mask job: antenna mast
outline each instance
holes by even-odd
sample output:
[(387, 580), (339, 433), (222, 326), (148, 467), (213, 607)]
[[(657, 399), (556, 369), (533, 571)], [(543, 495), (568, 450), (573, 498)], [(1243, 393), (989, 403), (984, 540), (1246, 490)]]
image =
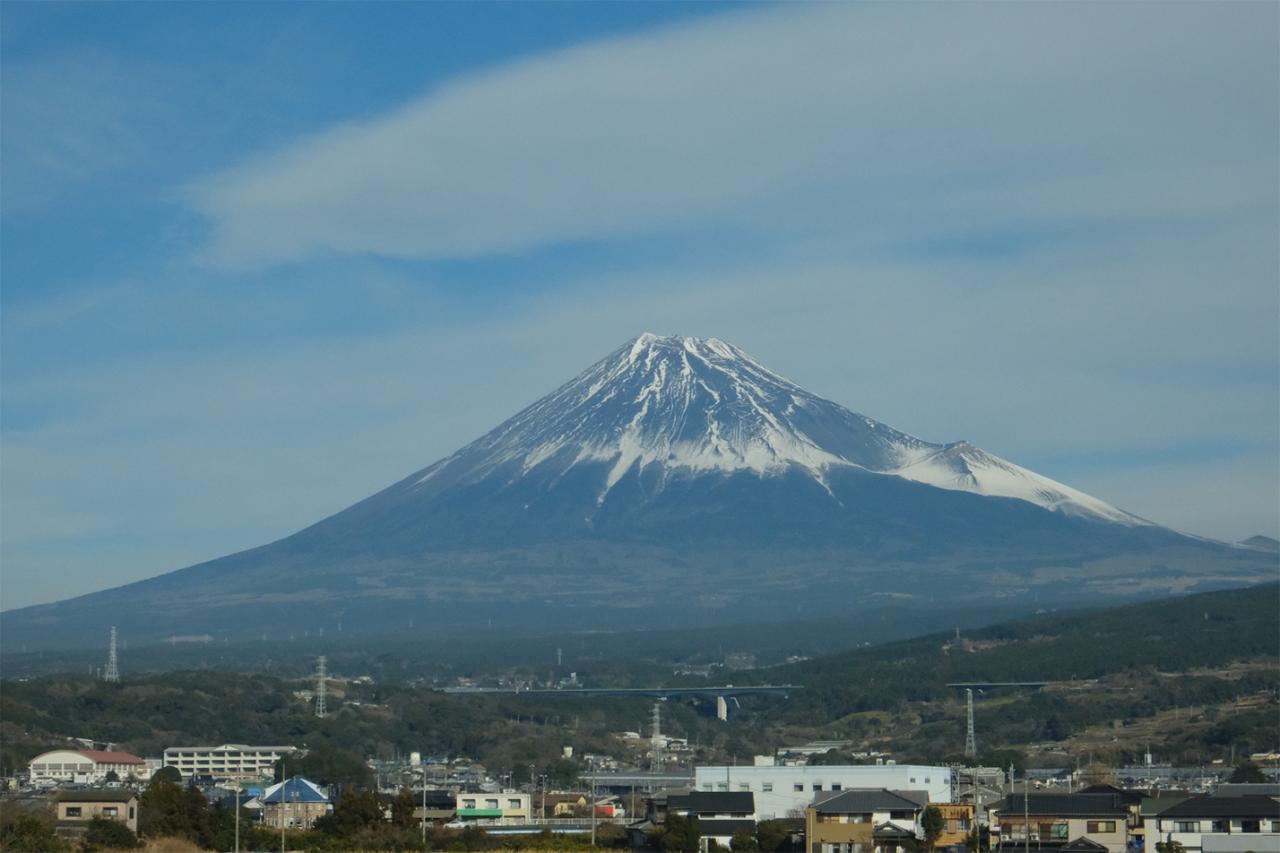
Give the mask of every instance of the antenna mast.
[(966, 742), (965, 740), (964, 754), (966, 758), (976, 758), (976, 741), (974, 719), (974, 698), (972, 689), (966, 689), (967, 713)]
[(320, 718), (327, 717), (326, 684), (326, 666), (327, 660), (325, 656), (319, 656), (317, 662), (316, 684), (315, 697), (315, 715)]
[(104, 681), (115, 683), (119, 681), (117, 646), (117, 630), (116, 626), (112, 626), (110, 630), (109, 651), (107, 665), (102, 677)]

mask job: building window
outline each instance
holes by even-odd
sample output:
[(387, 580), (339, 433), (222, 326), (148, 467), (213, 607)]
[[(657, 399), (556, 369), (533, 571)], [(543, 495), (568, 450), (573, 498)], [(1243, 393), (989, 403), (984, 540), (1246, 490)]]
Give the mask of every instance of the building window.
[(1199, 821), (1174, 821), (1174, 831), (1180, 833), (1198, 833), (1200, 829)]
[(842, 783), (833, 783), (830, 787), (830, 791), (842, 791)]
[(1089, 833), (1114, 833), (1116, 830), (1116, 821), (1086, 821), (1086, 831)]
[(750, 791), (750, 783), (739, 783), (739, 790), (744, 791)]
[(1257, 819), (1246, 819), (1241, 821), (1241, 831), (1244, 833), (1258, 833), (1262, 830), (1260, 826), (1261, 821)]
[(82, 813), (81, 807), (66, 807), (66, 817), (80, 817)]
[(1230, 831), (1229, 826), (1229, 821), (1220, 819), (1218, 820), (1212, 820), (1211, 831), (1215, 833), (1226, 833)]
[(507, 799), (507, 805), (509, 809), (520, 809), (522, 801), (519, 799)]
[(128, 811), (128, 816), (129, 820), (133, 820), (135, 817), (135, 808), (131, 805)]
[(763, 782), (762, 785), (762, 792), (768, 793), (773, 791), (773, 786), (771, 782)]
[(499, 804), (497, 799), (485, 799), (485, 809), (499, 809)]
[(1273, 820), (1271, 823), (1271, 833), (1280, 833), (1280, 820)]
[(804, 792), (804, 787), (802, 783), (795, 783), (793, 786), (793, 792)]
[(823, 784), (817, 783), (812, 785), (812, 791), (819, 792), (823, 790)]
[(103, 815), (106, 817), (114, 818), (118, 816), (118, 807), (104, 807), (103, 811)]
[(1056, 822), (1054, 823), (1045, 823), (1039, 825), (1039, 837), (1041, 841), (1050, 840), (1059, 840), (1064, 841), (1068, 840), (1068, 824), (1064, 822)]

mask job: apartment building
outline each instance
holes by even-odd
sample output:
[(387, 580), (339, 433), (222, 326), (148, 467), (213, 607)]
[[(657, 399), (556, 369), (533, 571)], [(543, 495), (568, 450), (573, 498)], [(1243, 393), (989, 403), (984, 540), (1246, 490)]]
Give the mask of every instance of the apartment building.
[(170, 747), (164, 751), (164, 766), (173, 766), (186, 778), (196, 776), (251, 781), (273, 776), (276, 763), (281, 759), (297, 751), (293, 746), (254, 746), (239, 744), (224, 744), (217, 746)]

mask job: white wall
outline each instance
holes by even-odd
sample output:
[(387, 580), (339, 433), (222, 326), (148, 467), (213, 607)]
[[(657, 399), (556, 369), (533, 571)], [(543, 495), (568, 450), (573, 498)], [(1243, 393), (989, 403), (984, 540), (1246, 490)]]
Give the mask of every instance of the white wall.
[[(822, 792), (834, 790), (833, 786), (839, 785), (842, 790), (861, 788), (927, 791), (931, 802), (951, 802), (951, 770), (946, 767), (907, 765), (854, 765), (850, 766), (708, 766), (695, 768), (695, 788), (705, 791), (750, 791), (754, 794), (758, 819), (765, 820), (785, 817), (793, 810), (806, 807), (818, 792), (813, 786), (819, 786)], [(795, 785), (801, 785), (802, 791), (795, 791)]]

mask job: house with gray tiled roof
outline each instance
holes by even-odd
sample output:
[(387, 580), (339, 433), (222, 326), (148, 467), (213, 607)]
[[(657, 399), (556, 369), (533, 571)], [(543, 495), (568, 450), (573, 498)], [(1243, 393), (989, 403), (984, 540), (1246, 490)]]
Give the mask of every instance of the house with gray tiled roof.
[(1170, 806), (1148, 821), (1145, 843), (1145, 853), (1156, 853), (1158, 843), (1176, 842), (1188, 853), (1280, 853), (1280, 799), (1267, 796), (1202, 796), (1188, 798)]

